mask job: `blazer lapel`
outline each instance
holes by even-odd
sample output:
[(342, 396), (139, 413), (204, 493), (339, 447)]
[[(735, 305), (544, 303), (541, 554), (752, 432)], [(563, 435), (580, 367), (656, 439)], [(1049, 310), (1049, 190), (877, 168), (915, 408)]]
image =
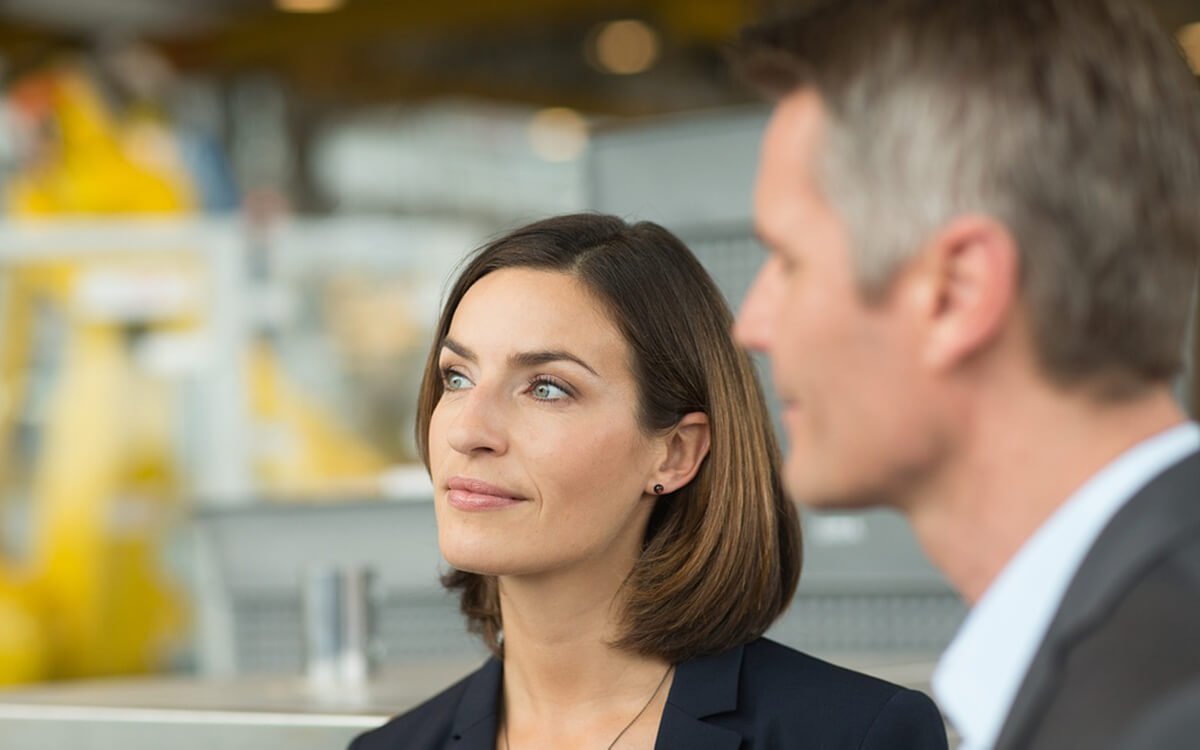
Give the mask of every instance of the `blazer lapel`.
[(1061, 677), (1066, 658), (1074, 642), (1104, 617), (1114, 602), (1132, 586), (1146, 569), (1179, 543), (1200, 528), (1200, 504), (1197, 500), (1197, 489), (1200, 485), (1200, 454), (1193, 453), (1159, 475), (1133, 497), (1111, 520), (1088, 553), (1071, 583), (1023, 682), (995, 746), (996, 750), (1025, 747)]
[(707, 717), (736, 710), (742, 659), (744, 646), (740, 646), (717, 654), (693, 659), (678, 665), (673, 683), (667, 699), (654, 750), (737, 750), (743, 740), (740, 733), (703, 721)]
[(498, 723), (497, 704), (503, 671), (501, 662), (492, 657), (486, 664), (473, 674), (456, 711), (447, 750), (494, 750)]
[[(737, 750), (743, 739), (738, 732), (704, 722), (704, 717), (736, 710), (743, 647), (739, 646), (716, 655), (694, 659), (678, 665), (668, 697), (655, 746), (656, 750)], [(498, 722), (498, 701), (503, 671), (501, 662), (492, 658), (472, 676), (456, 711), (447, 750), (494, 750)]]

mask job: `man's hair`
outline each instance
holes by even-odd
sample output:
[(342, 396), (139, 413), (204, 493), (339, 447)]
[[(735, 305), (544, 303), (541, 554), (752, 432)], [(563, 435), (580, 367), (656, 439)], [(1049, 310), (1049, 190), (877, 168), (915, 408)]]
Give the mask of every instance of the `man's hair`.
[(950, 219), (968, 213), (985, 214), (1005, 224), (1020, 248), (1020, 289), (1042, 368), (1060, 386), (1086, 385), (1113, 399), (1169, 379), (1178, 370), (1200, 243), (1200, 94), (1178, 48), (1143, 6), (1119, 0), (845, 0), (805, 14), (768, 22), (742, 32), (737, 59), (747, 79), (777, 96), (808, 87), (820, 95), (828, 122), (816, 180), (850, 230), (861, 287), (868, 298), (878, 298), (900, 268)]
[[(665, 228), (647, 221), (631, 225), (614, 216), (587, 213), (553, 217), (522, 227), (480, 248), (467, 262), (447, 297), (428, 358), (418, 400), (416, 440), (425, 465), (429, 468), (429, 425), (443, 389), (437, 358), (457, 308), (467, 291), (485, 275), (507, 268), (528, 268), (568, 274), (581, 283), (605, 309), (625, 340), (639, 397), (633, 408), (644, 433), (658, 436), (675, 427), (686, 414), (699, 411), (709, 416), (710, 450), (692, 481), (671, 493), (656, 499), (639, 556), (621, 591), (622, 628), (616, 646), (676, 663), (745, 643), (762, 634), (792, 601), (801, 568), (801, 540), (797, 511), (783, 493), (778, 446), (752, 362), (731, 340), (732, 315), (709, 275), (685, 245)], [(460, 591), (460, 605), (471, 627), (500, 656), (502, 623), (497, 582), (494, 577), (454, 569), (442, 579), (447, 588)]]

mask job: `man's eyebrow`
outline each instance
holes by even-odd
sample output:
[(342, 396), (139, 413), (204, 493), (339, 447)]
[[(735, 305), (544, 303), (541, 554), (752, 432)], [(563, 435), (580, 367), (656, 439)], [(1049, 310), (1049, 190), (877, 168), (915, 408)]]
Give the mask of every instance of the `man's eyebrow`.
[(566, 351), (560, 350), (548, 350), (517, 353), (510, 358), (510, 362), (515, 365), (525, 367), (530, 367), (558, 361), (568, 361), (577, 364), (598, 377), (598, 373), (582, 359)]
[(478, 358), (472, 350), (450, 338), (446, 337), (442, 343), (442, 348), (448, 349), (455, 354), (469, 361), (476, 362)]

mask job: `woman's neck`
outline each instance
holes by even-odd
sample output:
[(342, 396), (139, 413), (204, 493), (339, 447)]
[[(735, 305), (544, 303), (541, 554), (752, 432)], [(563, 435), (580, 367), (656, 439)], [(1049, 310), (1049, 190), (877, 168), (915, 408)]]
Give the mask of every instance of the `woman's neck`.
[(621, 580), (589, 580), (585, 583), (560, 576), (555, 581), (540, 577), (535, 581), (507, 577), (500, 580), (500, 598), (504, 629), (506, 688), (512, 687), (524, 694), (535, 710), (610, 697), (624, 683), (632, 680), (634, 688), (644, 682), (646, 675), (662, 675), (666, 662), (621, 650), (612, 645), (619, 637), (622, 628), (619, 598)]
[[(664, 684), (652, 701), (651, 696), (670, 666), (663, 660), (628, 652), (612, 645), (621, 632), (619, 597), (622, 579), (589, 577), (585, 582), (574, 575), (532, 580), (519, 577), (503, 577), (500, 582), (500, 598), (504, 627), (504, 706), (514, 750), (533, 743), (520, 744), (516, 738), (538, 737), (542, 746), (549, 739), (569, 746), (575, 736), (591, 740), (584, 746), (603, 747), (644, 707), (664, 702), (669, 686)], [(657, 726), (662, 707), (649, 706), (645, 717)], [(630, 727), (631, 739), (639, 733)]]

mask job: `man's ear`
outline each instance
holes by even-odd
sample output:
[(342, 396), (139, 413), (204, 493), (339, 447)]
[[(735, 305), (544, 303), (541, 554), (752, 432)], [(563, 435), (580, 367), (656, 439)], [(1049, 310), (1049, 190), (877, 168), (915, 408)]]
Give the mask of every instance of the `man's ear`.
[(989, 346), (999, 338), (1019, 300), (1019, 279), (1020, 257), (1015, 239), (1003, 224), (987, 216), (967, 215), (956, 218), (940, 230), (923, 250), (921, 260), (913, 270), (920, 275), (920, 314), (924, 320), (923, 358), (926, 365), (937, 370), (951, 369)]
[(702, 412), (693, 412), (684, 416), (672, 430), (662, 438), (665, 449), (664, 458), (655, 471), (651, 473), (650, 484), (646, 491), (650, 494), (668, 494), (681, 488), (693, 479), (710, 450), (710, 428), (708, 416)]

